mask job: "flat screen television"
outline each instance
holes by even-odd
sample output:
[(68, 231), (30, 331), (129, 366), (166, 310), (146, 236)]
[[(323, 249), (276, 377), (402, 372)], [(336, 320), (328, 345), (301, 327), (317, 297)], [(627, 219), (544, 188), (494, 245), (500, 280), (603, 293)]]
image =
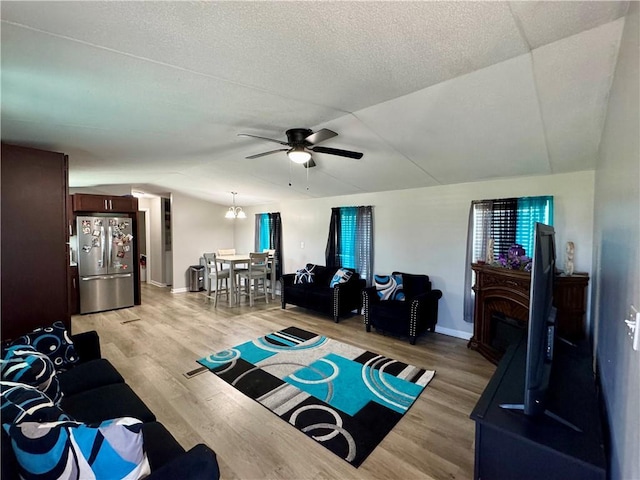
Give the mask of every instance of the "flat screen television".
[(535, 229), (531, 273), (529, 314), (525, 376), (524, 413), (533, 416), (542, 414), (546, 411), (545, 402), (553, 360), (556, 320), (556, 309), (553, 305), (553, 295), (556, 258), (554, 227), (536, 222)]
[[(503, 409), (523, 411), (526, 416), (537, 416), (543, 414), (568, 427), (577, 432), (582, 432), (580, 428), (547, 409), (547, 393), (549, 386), (553, 362), (557, 311), (553, 304), (553, 296), (555, 276), (556, 255), (555, 242), (555, 232), (553, 227), (537, 222), (535, 226), (530, 285), (529, 313), (525, 372), (524, 404), (500, 404)], [(559, 337), (564, 342), (572, 346), (570, 342)]]

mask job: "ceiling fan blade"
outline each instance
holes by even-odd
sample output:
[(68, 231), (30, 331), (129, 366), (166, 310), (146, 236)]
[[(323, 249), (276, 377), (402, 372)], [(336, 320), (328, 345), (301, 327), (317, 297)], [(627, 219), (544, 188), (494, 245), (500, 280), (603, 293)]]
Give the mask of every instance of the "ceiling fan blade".
[(284, 151), (288, 151), (290, 149), (286, 148), (288, 149), (278, 149), (261, 153), (245, 157), (247, 159), (253, 159), (268, 155), (275, 153)]
[(358, 152), (332, 148), (326, 147), (318, 146), (316, 147), (310, 147), (309, 150), (320, 153), (324, 153), (334, 155), (356, 159), (360, 159), (363, 157), (363, 153)]
[(305, 138), (305, 141), (312, 145), (317, 144), (334, 137), (339, 135), (331, 130), (327, 129), (322, 129), (314, 133), (313, 133)]
[(289, 143), (278, 140), (265, 137), (258, 136), (249, 134), (239, 133), (238, 136), (244, 136), (274, 142), (283, 145), (287, 146), (290, 144)]
[(303, 164), (305, 168), (311, 168), (316, 166), (316, 164), (312, 157), (311, 159), (306, 162)]

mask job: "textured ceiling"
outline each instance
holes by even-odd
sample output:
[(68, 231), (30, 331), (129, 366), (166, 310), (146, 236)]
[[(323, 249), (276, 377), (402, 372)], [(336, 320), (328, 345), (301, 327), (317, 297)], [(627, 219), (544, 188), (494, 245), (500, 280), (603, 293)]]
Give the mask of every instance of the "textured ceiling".
[[(181, 192), (223, 204), (231, 200), (230, 191), (237, 191), (240, 205), (457, 183), (501, 177), (593, 170), (628, 2), (328, 2), (19, 2), (1, 1), (2, 141), (65, 152), (70, 156), (71, 187), (124, 184), (153, 192)], [(251, 160), (243, 157), (279, 147), (269, 142), (237, 136), (240, 132), (284, 140), (287, 128), (330, 128), (340, 134), (321, 145), (364, 152), (361, 161), (314, 152), (317, 167), (308, 170), (289, 162), (284, 152)]]

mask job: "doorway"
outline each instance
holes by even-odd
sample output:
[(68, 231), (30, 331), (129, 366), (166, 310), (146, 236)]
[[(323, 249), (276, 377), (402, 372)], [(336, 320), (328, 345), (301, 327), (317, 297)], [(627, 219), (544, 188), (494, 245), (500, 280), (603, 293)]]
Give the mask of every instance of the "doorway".
[(140, 238), (138, 243), (139, 247), (140, 262), (140, 276), (141, 282), (146, 282), (150, 281), (151, 275), (151, 263), (150, 261), (151, 257), (150, 253), (151, 249), (150, 242), (151, 235), (150, 228), (150, 208), (140, 208), (138, 217), (139, 221), (139, 230)]

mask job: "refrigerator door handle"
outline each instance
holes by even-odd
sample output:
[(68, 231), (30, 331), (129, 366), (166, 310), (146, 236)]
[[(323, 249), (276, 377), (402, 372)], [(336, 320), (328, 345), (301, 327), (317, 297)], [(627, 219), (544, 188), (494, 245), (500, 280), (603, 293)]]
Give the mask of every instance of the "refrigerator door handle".
[(112, 228), (113, 227), (109, 226), (108, 231), (108, 260), (107, 267), (110, 271), (112, 267), (112, 238), (113, 240), (112, 233)]
[(108, 275), (101, 275), (95, 276), (81, 277), (82, 282), (83, 281), (105, 280), (120, 278), (124, 278), (131, 277), (133, 273), (126, 273), (128, 274)]
[(105, 266), (105, 236), (104, 227), (100, 227), (101, 231), (100, 234), (101, 246), (101, 250), (100, 251), (101, 255), (99, 267), (104, 268)]

